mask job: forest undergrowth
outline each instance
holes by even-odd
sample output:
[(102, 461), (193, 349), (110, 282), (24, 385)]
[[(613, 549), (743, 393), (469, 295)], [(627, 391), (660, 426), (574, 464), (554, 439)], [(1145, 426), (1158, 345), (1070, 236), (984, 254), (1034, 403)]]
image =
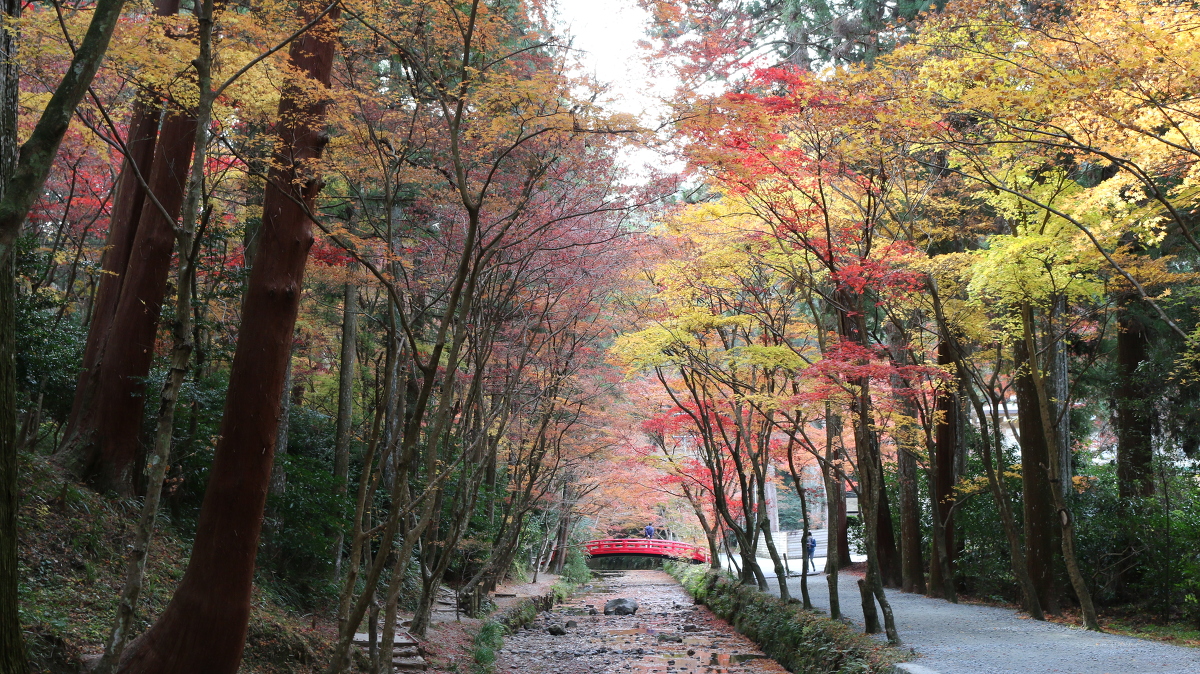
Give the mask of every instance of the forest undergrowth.
[[(85, 659), (103, 642), (110, 627), (126, 568), (126, 547), (132, 532), (131, 515), (141, 506), (136, 499), (105, 496), (70, 482), (43, 459), (26, 455), (20, 468), (27, 478), (20, 492), (20, 544), (19, 548), (21, 611), (32, 674), (73, 674), (82, 670)], [(280, 602), (270, 589), (256, 584), (243, 664), (239, 671), (245, 674), (305, 674), (318, 671), (336, 633), (325, 614), (305, 614)], [(137, 630), (142, 632), (164, 609), (185, 570), (190, 542), (164, 518), (160, 520), (146, 569), (145, 586), (138, 605)]]

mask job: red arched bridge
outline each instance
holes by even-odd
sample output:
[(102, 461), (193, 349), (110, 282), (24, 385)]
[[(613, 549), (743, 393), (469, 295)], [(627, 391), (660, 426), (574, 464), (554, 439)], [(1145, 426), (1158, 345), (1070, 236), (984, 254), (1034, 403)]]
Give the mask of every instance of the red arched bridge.
[(686, 560), (699, 563), (707, 563), (709, 559), (707, 550), (694, 545), (678, 541), (650, 539), (627, 538), (623, 539), (601, 539), (584, 542), (585, 550), (593, 557), (612, 556), (644, 556)]

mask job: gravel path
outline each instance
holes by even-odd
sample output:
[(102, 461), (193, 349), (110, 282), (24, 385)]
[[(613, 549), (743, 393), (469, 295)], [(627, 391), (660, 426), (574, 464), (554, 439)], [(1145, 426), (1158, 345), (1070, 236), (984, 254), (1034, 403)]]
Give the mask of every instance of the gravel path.
[[(918, 595), (889, 590), (888, 595), (904, 646), (915, 650), (921, 656), (912, 663), (926, 669), (912, 670), (945, 674), (998, 674), (1046, 672), (1082, 674), (1200, 674), (1200, 650), (1118, 635), (1089, 633), (1082, 629), (1020, 617), (1014, 610), (977, 605), (955, 604)], [(862, 606), (856, 576), (841, 574), (839, 578), (839, 597), (843, 614), (862, 626)], [(828, 586), (824, 575), (810, 575), (808, 579), (810, 597), (817, 607), (828, 610)], [(800, 597), (800, 577), (792, 577), (788, 581), (789, 592)], [(778, 596), (778, 587), (772, 574), (770, 581), (771, 594)], [(819, 569), (825, 560), (817, 560)]]

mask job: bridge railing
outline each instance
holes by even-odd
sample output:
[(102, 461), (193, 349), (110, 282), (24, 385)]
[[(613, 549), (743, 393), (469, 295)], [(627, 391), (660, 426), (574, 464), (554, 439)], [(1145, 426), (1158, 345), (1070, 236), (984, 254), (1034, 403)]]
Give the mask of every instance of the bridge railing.
[(684, 542), (667, 540), (627, 538), (628, 539), (598, 539), (585, 543), (585, 547), (591, 555), (601, 555), (640, 554), (666, 556), (703, 561), (707, 561), (706, 551), (696, 546)]

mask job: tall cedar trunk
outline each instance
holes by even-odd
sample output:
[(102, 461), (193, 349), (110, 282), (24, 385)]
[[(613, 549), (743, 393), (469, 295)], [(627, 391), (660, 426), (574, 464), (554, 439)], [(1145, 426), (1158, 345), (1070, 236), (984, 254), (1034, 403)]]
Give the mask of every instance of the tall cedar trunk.
[(1020, 438), (1025, 550), (1028, 573), (1037, 593), (1039, 602), (1043, 610), (1051, 614), (1059, 614), (1058, 591), (1054, 575), (1054, 521), (1055, 513), (1048, 474), (1045, 470), (1049, 457), (1041, 422), (1037, 395), (1029, 370), (1029, 353), (1023, 340), (1015, 340), (1013, 346), (1015, 375), (1013, 385), (1017, 399)]
[(133, 491), (143, 417), (145, 381), (152, 365), (159, 318), (166, 292), (175, 241), (175, 225), (183, 203), (196, 131), (196, 121), (193, 113), (172, 109), (167, 115), (160, 134), (149, 179), (150, 190), (162, 208), (146, 200), (141, 213), (109, 334), (114, 337), (105, 343), (96, 379), (94, 414), (82, 416), (77, 429), (77, 447), (67, 450), (77, 457), (73, 462), (77, 475), (100, 490), (127, 494)]
[(1147, 331), (1137, 316), (1125, 310), (1118, 320), (1117, 345), (1118, 383), (1116, 390), (1117, 473), (1120, 498), (1125, 499), (1140, 496), (1154, 495), (1154, 477), (1152, 467), (1152, 417), (1148, 391), (1137, 371), (1139, 365), (1147, 359)]
[(898, 453), (898, 493), (900, 512), (901, 558), (902, 590), (906, 592), (924, 593), (926, 589), (924, 574), (924, 562), (922, 552), (920, 522), (920, 505), (917, 468), (917, 463), (911, 446), (901, 447)]
[[(1066, 503), (1062, 490), (1057, 488), (1059, 483), (1070, 480), (1069, 474), (1060, 473), (1061, 463), (1052, 460), (1044, 468), (1052, 488), (1051, 494), (1059, 527), (1062, 556), (1070, 582), (1079, 602), (1085, 629), (1102, 632), (1086, 580), (1079, 565), (1075, 547), (1074, 518)], [(1049, 393), (1047, 382), (1034, 354), (1036, 342), (1034, 329), (1033, 308), (1026, 302), (1022, 308), (1022, 320), (1025, 342), (1030, 353), (1030, 370), (1037, 398), (1043, 429), (1046, 433), (1046, 444), (1051, 457), (1062, 456), (1058, 444), (1058, 429), (1054, 423), (1054, 405)]]
[(195, 62), (200, 95), (194, 114), (194, 152), (185, 186), (186, 204), (183, 208), (183, 217), (177, 229), (178, 255), (175, 313), (172, 329), (173, 345), (168, 374), (161, 389), (153, 451), (146, 462), (146, 486), (142, 509), (135, 532), (114, 626), (106, 643), (105, 651), (95, 669), (95, 674), (110, 674), (119, 662), (130, 637), (139, 597), (145, 581), (145, 568), (159, 507), (163, 483), (169, 464), (177, 402), (194, 346), (192, 324), (195, 273), (197, 220), (201, 209), (209, 125), (212, 111), (211, 78), (213, 24), (211, 1), (198, 9), (198, 32), (199, 54)]
[(124, 4), (124, 0), (100, 0), (95, 7), (87, 31), (62, 79), (49, 100), (27, 142), (15, 153), (18, 84), (16, 65), (11, 58), (16, 52), (16, 34), (10, 31), (12, 18), (20, 16), (20, 0), (4, 0), (0, 21), (0, 146), (0, 671), (4, 674), (22, 674), (26, 671), (25, 656), (17, 610), (17, 470), (16, 439), (15, 306), (16, 296), (14, 247), (30, 208), (41, 193), (62, 139), (103, 58)]
[(1061, 321), (1066, 309), (1066, 299), (1060, 296), (1052, 304), (1047, 317), (1048, 326), (1044, 333), (1043, 339), (1051, 342), (1043, 347), (1047, 353), (1045, 385), (1050, 407), (1051, 419), (1055, 427), (1055, 440), (1054, 444), (1057, 448), (1058, 465), (1057, 472), (1062, 478), (1057, 484), (1061, 495), (1070, 494), (1074, 474), (1070, 438), (1070, 414), (1067, 408), (1070, 396), (1068, 358), (1065, 340), (1062, 336), (1055, 336), (1055, 325)]
[[(847, 510), (847, 487), (843, 478), (839, 475), (834, 475), (834, 482), (837, 491), (833, 494), (834, 512), (834, 527), (829, 534), (835, 537), (834, 546), (838, 553), (837, 568), (846, 568), (852, 565), (851, 554), (849, 543), (849, 520)], [(861, 516), (861, 507), (858, 515)]]
[[(83, 418), (92, 419), (99, 365), (118, 302), (146, 194), (143, 182), (149, 183), (163, 106), (150, 92), (142, 91), (134, 102), (125, 145), (126, 153), (115, 189), (104, 251), (101, 261), (102, 271), (93, 303), (82, 364), (64, 437), (63, 447), (66, 451), (59, 456), (72, 472), (78, 472), (69, 464), (79, 456), (72, 449), (78, 447), (80, 430), (94, 431), (94, 424), (84, 424), (92, 428), (80, 429)], [(155, 12), (162, 17), (178, 12), (179, 0), (155, 0)]]
[[(16, 418), (15, 327), (15, 281), (14, 256), (11, 247), (0, 254), (0, 674), (27, 674), (27, 666), (18, 609), (18, 579), (17, 524), (18, 496)], [(0, 87), (0, 200), (5, 194), (7, 183), (16, 159), (16, 139), (18, 82), (16, 64), (7, 58), (16, 54), (16, 35), (0, 30)], [(21, 0), (4, 0), (4, 22), (20, 15)]]
[[(894, 433), (897, 450), (897, 485), (900, 526), (900, 542), (901, 588), (904, 592), (925, 592), (925, 585), (921, 544), (919, 495), (918, 491), (916, 454), (920, 429), (917, 423), (918, 412), (911, 398), (904, 395), (897, 395), (896, 403), (902, 415), (908, 420)], [(886, 329), (892, 359), (898, 365), (905, 365), (909, 360), (905, 346), (903, 333), (897, 325), (889, 323)], [(909, 387), (909, 382), (898, 375), (892, 375), (892, 388), (898, 391)]]
[[(16, 435), (15, 302), (14, 257), (10, 247), (7, 254), (0, 254), (0, 674), (26, 674), (27, 670), (20, 620), (18, 614), (18, 580), (17, 523), (18, 493)], [(4, 186), (0, 181), (0, 196)]]
[[(930, 590), (949, 600), (954, 593), (946, 589), (947, 583), (953, 583), (953, 563), (956, 550), (953, 517), (951, 510), (955, 500), (953, 489), (956, 481), (955, 461), (959, 436), (958, 427), (959, 416), (956, 395), (943, 388), (938, 391), (935, 406), (934, 445), (931, 466), (931, 476), (932, 482), (931, 497), (937, 501), (932, 510), (939, 513), (940, 525), (934, 535), (942, 537), (942, 541), (935, 541), (931, 548), (930, 577)], [(945, 366), (953, 363), (949, 343), (943, 340), (938, 347), (938, 365)], [(946, 559), (942, 559), (941, 549), (946, 551)]]
[(926, 589), (924, 574), (924, 564), (921, 542), (919, 493), (917, 467), (916, 459), (913, 452), (915, 448), (909, 442), (898, 451), (898, 483), (900, 515), (901, 542), (902, 590), (906, 592), (924, 593)]
[(115, 189), (109, 228), (101, 261), (102, 271), (95, 296), (83, 358), (65, 436), (64, 446), (69, 446), (78, 433), (78, 424), (95, 399), (95, 376), (119, 297), (145, 194), (139, 175), (149, 181), (161, 114), (161, 107), (140, 97), (135, 101), (125, 145), (127, 151)]
[[(16, 515), (18, 510), (16, 426), (15, 325), (14, 304), (15, 300), (14, 257), (10, 254), (1, 254), (0, 259), (0, 674), (26, 674), (27, 668), (21, 626), (18, 614), (18, 568)], [(17, 38), (15, 32), (9, 32), (9, 21), (20, 16), (22, 5), (21, 0), (0, 0), (0, 97), (0, 200), (5, 197), (8, 180), (15, 166), (17, 157), (17, 110), (19, 90), (19, 75), (16, 62)]]
[[(881, 479), (878, 485), (877, 507), (878, 515), (878, 525), (877, 544), (879, 552), (881, 579), (886, 587), (900, 588), (902, 583), (901, 558), (898, 550), (894, 524), (891, 512), (890, 501), (885, 481)], [(882, 478), (882, 462), (879, 474)]]
[[(311, 222), (307, 214), (321, 183), (307, 174), (304, 164), (320, 157), (326, 140), (323, 131), (326, 101), (310, 101), (299, 82), (287, 85), (280, 103), (280, 152), (265, 191), (261, 247), (249, 281), (218, 443), (198, 521), (191, 560), (175, 595), (154, 625), (128, 648), (120, 672), (187, 674), (235, 674), (240, 663), (249, 618), (251, 583), (269, 480), (292, 333), (297, 316), (305, 264), (312, 241)], [(328, 87), (336, 41), (331, 27), (341, 12), (336, 8), (312, 30), (292, 44), (288, 56), (296, 70)]]

